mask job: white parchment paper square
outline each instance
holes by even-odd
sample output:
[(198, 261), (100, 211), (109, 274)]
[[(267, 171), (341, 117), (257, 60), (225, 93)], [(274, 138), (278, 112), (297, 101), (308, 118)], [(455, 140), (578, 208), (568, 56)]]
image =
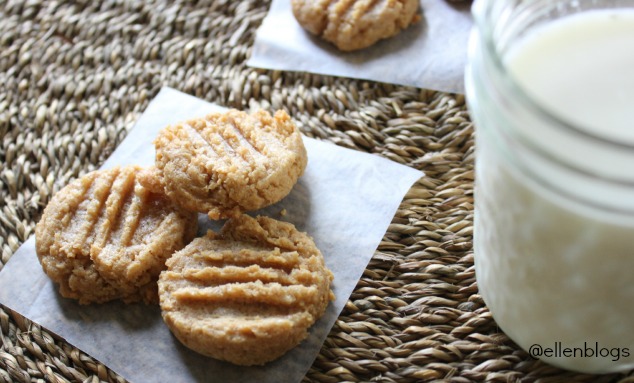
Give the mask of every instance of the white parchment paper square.
[[(289, 196), (277, 204), (257, 213), (292, 222), (301, 230), (309, 233), (323, 253), (327, 264), (335, 276), (333, 287), (336, 297), (325, 313), (310, 330), (309, 338), (281, 358), (262, 367), (241, 367), (202, 356), (184, 347), (172, 336), (162, 320), (159, 307), (140, 304), (130, 305), (115, 302), (99, 305), (80, 306), (75, 301), (63, 298), (41, 269), (35, 253), (35, 242), (32, 237), (22, 245), (0, 272), (0, 302), (59, 335), (132, 382), (299, 382), (314, 361), (324, 340), (377, 247), (406, 192), (423, 173), (376, 156), (346, 149), (305, 137), (308, 154), (308, 167)], [(222, 108), (165, 87), (150, 104), (126, 138), (106, 162), (104, 167), (126, 164), (152, 165), (154, 158), (154, 149), (152, 142), (159, 130), (169, 124), (205, 114)], [(220, 226), (200, 214), (201, 231)], [(280, 218), (281, 209), (286, 209), (288, 214)]]
[(464, 93), (463, 74), (465, 68), (468, 37), (473, 23), (470, 11), (471, 1), (452, 3), (445, 0), (420, 0), (421, 20), (392, 38), (386, 39), (368, 48), (354, 52), (341, 52), (330, 44), (306, 32), (299, 24), (293, 16), (289, 0), (273, 0), (270, 10), (257, 32), (252, 54), (246, 65), (260, 68), (306, 72), (377, 81), (457, 93)]

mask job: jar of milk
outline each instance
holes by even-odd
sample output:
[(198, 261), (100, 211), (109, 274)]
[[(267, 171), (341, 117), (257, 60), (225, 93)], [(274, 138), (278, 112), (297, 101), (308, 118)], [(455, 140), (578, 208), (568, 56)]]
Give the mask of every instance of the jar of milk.
[(474, 246), (476, 274), (480, 292), (502, 330), (532, 356), (566, 369), (598, 373), (619, 371), (634, 368), (634, 1), (477, 0), (474, 6), (475, 29), (471, 37), (466, 82), (467, 101), (476, 129), (476, 168)]

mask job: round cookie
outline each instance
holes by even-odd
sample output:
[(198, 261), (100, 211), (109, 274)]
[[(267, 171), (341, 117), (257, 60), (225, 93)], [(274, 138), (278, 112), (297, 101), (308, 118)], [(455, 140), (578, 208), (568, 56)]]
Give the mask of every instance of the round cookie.
[(176, 251), (181, 249), (195, 236), (197, 225), (197, 215), (176, 206), (165, 195), (151, 192), (138, 182), (137, 176), (141, 170), (137, 165), (92, 172), (72, 182), (57, 193), (48, 204), (35, 230), (37, 255), (45, 273), (60, 286), (60, 294), (65, 297), (76, 299), (82, 304), (106, 302), (115, 299), (122, 299), (126, 302), (144, 301), (151, 304), (158, 301), (156, 282), (160, 273), (165, 267), (165, 260)]
[(291, 0), (293, 14), (303, 28), (311, 33), (332, 43), (339, 49), (343, 51), (352, 51), (368, 47), (380, 40), (394, 36), (411, 24), (416, 22), (421, 18), (417, 13), (420, 0), (384, 0), (380, 1), (370, 0)]
[(172, 256), (167, 262), (168, 269), (162, 272), (158, 282), (160, 302), (163, 318), (174, 335), (186, 346), (202, 354), (241, 365), (260, 365), (277, 358), (301, 342), (307, 335), (307, 330), (324, 312), (330, 300), (334, 298), (329, 286), (334, 276), (326, 267), (322, 255), (308, 235), (299, 231), (291, 224), (264, 217), (253, 218), (244, 215), (228, 220), (219, 235), (209, 232), (206, 236), (197, 238), (185, 248)]
[(251, 114), (234, 109), (224, 113), (213, 113), (204, 117), (169, 126), (161, 131), (155, 141), (156, 153), (156, 165), (167, 195), (186, 209), (207, 213), (213, 219), (225, 218), (237, 215), (242, 212), (256, 210), (279, 201), (288, 194), (306, 167), (307, 154), (299, 131), (285, 112), (279, 110), (273, 117), (267, 112), (262, 110)]

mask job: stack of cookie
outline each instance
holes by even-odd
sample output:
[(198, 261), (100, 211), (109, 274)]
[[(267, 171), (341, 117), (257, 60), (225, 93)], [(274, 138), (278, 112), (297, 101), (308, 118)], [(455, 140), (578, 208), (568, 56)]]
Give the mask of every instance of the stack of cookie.
[[(330, 286), (333, 278), (313, 240), (290, 224), (263, 217), (254, 218), (243, 214), (278, 202), (289, 193), (306, 167), (307, 156), (299, 131), (285, 112), (279, 111), (273, 116), (263, 110), (252, 114), (232, 110), (169, 126), (162, 130), (156, 140), (156, 167), (144, 168), (133, 165), (92, 172), (66, 186), (53, 197), (36, 227), (36, 251), (44, 271), (60, 288), (61, 296), (78, 300), (80, 304), (101, 303), (116, 299), (131, 302), (160, 303), (164, 320), (172, 332), (183, 344), (205, 355), (243, 365), (263, 364), (279, 357), (307, 336), (307, 330), (324, 312), (333, 295)], [(208, 232), (206, 236), (195, 239), (199, 211), (214, 219), (229, 218), (220, 233)]]

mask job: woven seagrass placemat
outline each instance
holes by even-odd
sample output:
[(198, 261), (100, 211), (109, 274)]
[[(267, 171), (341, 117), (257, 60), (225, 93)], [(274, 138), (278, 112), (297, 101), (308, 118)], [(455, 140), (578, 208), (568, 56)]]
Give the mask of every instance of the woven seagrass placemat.
[[(170, 86), (217, 104), (243, 109), (260, 106), (270, 110), (285, 109), (292, 115), (304, 134), (350, 148), (370, 152), (424, 171), (428, 175), (413, 187), (403, 201), (387, 233), (304, 381), (311, 382), (372, 381), (396, 382), (451, 381), (634, 382), (634, 377), (623, 375), (590, 376), (565, 372), (531, 359), (500, 332), (479, 295), (474, 276), (472, 247), (473, 185), (473, 129), (462, 96), (390, 85), (306, 74), (273, 72), (245, 67), (256, 30), (268, 10), (268, 1), (72, 1), (4, 1), (0, 2), (0, 270), (23, 241), (33, 233), (34, 226), (50, 197), (71, 180), (96, 168), (109, 156), (162, 86)], [(125, 381), (104, 365), (31, 322), (0, 306), (0, 382)]]

